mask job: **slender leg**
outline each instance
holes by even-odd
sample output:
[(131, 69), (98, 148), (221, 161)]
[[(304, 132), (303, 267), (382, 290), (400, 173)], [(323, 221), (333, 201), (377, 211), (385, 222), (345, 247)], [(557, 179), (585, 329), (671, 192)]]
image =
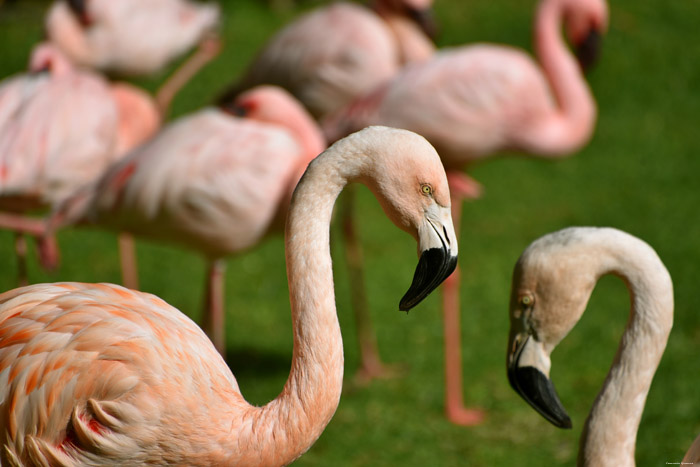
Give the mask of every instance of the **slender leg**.
[(124, 286), (130, 289), (139, 290), (138, 269), (136, 251), (134, 239), (132, 234), (125, 232), (120, 232), (118, 235), (118, 240), (120, 260), (122, 275), (122, 282)]
[[(463, 384), (461, 348), (461, 334), (459, 296), (460, 270), (459, 265), (453, 273), (444, 283), (442, 288), (443, 296), (444, 341), (445, 357), (445, 380), (446, 416), (451, 422), (463, 426), (472, 426), (480, 424), (485, 416), (484, 410), (476, 408), (466, 408), (463, 401)], [(448, 179), (450, 183), (452, 210), (452, 217), (456, 234), (459, 235), (462, 206), (464, 197), (472, 197), (481, 191), (467, 190), (463, 189), (468, 186), (473, 188), (474, 184), (460, 185), (466, 180), (472, 180), (460, 174), (448, 174)]]
[(26, 238), (22, 232), (15, 232), (15, 246), (17, 261), (18, 270), (17, 273), (18, 277), (17, 278), (18, 286), (24, 286), (28, 285), (27, 262), (27, 245)]
[(222, 46), (220, 38), (215, 36), (210, 36), (203, 39), (196, 51), (180, 66), (160, 88), (156, 94), (156, 102), (162, 117), (166, 116), (171, 103), (174, 97), (182, 88), (200, 69), (220, 53)]
[(355, 378), (359, 383), (366, 383), (375, 378), (391, 376), (392, 371), (383, 364), (380, 358), (375, 334), (372, 324), (366, 294), (364, 275), (364, 262), (362, 250), (353, 219), (354, 205), (356, 193), (353, 185), (349, 185), (344, 196), (341, 214), (342, 218), (342, 230), (344, 238), (346, 260), (348, 265), (352, 306), (357, 331), (360, 354), (360, 367), (357, 371)]
[(224, 259), (218, 259), (210, 262), (205, 288), (205, 303), (203, 315), (203, 329), (212, 341), (216, 349), (225, 356), (224, 313), (224, 289), (225, 263)]

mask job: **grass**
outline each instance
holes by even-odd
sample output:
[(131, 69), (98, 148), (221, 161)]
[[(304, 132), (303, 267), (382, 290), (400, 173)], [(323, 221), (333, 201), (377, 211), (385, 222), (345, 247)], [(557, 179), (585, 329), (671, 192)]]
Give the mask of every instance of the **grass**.
[[(638, 236), (654, 246), (674, 277), (676, 305), (674, 329), (648, 398), (639, 432), (636, 458), (641, 467), (677, 462), (700, 430), (700, 401), (694, 391), (700, 372), (700, 315), (696, 309), (700, 260), (700, 199), (697, 125), (700, 49), (691, 45), (700, 16), (698, 2), (652, 2), (645, 0), (616, 0), (611, 6), (611, 21), (600, 63), (588, 78), (599, 105), (597, 130), (591, 143), (574, 157), (555, 162), (513, 157), (495, 158), (475, 168), (471, 174), (486, 187), (484, 198), (466, 205), (461, 228), (462, 322), (466, 400), (489, 411), (484, 425), (468, 429), (452, 426), (443, 418), (442, 335), (438, 293), (408, 315), (396, 312), (398, 300), (410, 281), (415, 261), (413, 241), (390, 225), (367, 190), (360, 190), (361, 231), (366, 250), (369, 297), (382, 355), (386, 361), (407, 367), (403, 378), (376, 382), (365, 388), (346, 387), (337, 412), (322, 437), (296, 465), (409, 466), (573, 465), (581, 427), (611, 362), (627, 317), (630, 300), (622, 281), (605, 277), (597, 286), (583, 319), (554, 353), (552, 376), (573, 420), (574, 430), (558, 431), (529, 408), (507, 385), (504, 363), (508, 321), (507, 306), (512, 266), (524, 247), (542, 234), (571, 225), (615, 226)], [(286, 379), (292, 350), (282, 238), (271, 238), (258, 249), (229, 261), (227, 288), (229, 360), (246, 398), (259, 405), (276, 396)], [(177, 99), (172, 114), (178, 116), (202, 106), (234, 79), (269, 34), (298, 13), (318, 3), (303, 3), (289, 12), (272, 12), (258, 0), (224, 2), (226, 49)], [(498, 0), (484, 1), (436, 0), (436, 14), (442, 25), (441, 46), (487, 40), (530, 49), (533, 0)], [(203, 264), (198, 256), (169, 247), (140, 242), (138, 248), (143, 289), (157, 294), (196, 319), (201, 301)], [(119, 282), (114, 234), (95, 231), (65, 231), (60, 235), (63, 257), (61, 268), (51, 275), (31, 268), (32, 282), (70, 280)], [(0, 77), (22, 69), (32, 44), (40, 38), (43, 1), (25, 0), (0, 10)], [(351, 377), (358, 364), (342, 251), (333, 247), (338, 309), (345, 340), (346, 376)], [(0, 290), (14, 287), (15, 267), (10, 234), (0, 231)], [(165, 75), (137, 81), (152, 90)]]

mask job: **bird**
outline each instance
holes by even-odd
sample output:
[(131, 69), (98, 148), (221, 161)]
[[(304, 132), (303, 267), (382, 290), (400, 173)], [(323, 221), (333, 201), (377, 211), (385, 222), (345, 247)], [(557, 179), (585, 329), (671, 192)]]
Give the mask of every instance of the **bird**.
[(161, 123), (154, 101), (144, 91), (125, 83), (110, 83), (91, 71), (76, 69), (56, 47), (49, 43), (41, 43), (34, 48), (30, 58), (29, 72), (16, 74), (0, 82), (0, 223), (0, 227), (12, 229), (17, 232), (16, 247), (18, 251), (19, 283), (26, 283), (25, 245), (24, 232), (42, 238), (40, 252), (45, 263), (55, 262), (55, 246), (52, 236), (45, 236), (44, 222), (21, 215), (27, 211), (38, 209), (50, 210), (69, 196), (72, 191), (98, 177), (105, 168), (134, 146), (151, 136)]
[(68, 58), (75, 64), (112, 75), (123, 76), (141, 76), (154, 74), (164, 69), (173, 61), (198, 44), (198, 50), (172, 74), (156, 93), (156, 101), (161, 112), (165, 115), (175, 94), (207, 63), (217, 56), (222, 48), (218, 33), (220, 12), (217, 4), (193, 2), (189, 0), (122, 0), (118, 2), (107, 0), (56, 0), (48, 10), (45, 20), (45, 27), (47, 39), (61, 49)]
[(407, 310), (417, 305), (453, 270), (459, 250), (451, 221), (447, 181), (437, 153), (423, 137), (403, 130), (372, 126), (336, 143), (311, 162), (294, 193), (286, 226), (285, 244), (293, 334), (291, 372), (281, 393), (264, 407), (251, 406), (242, 396), (235, 378), (206, 335), (188, 317), (156, 296), (108, 284), (54, 283), (17, 288), (0, 295), (0, 379), (0, 463), (11, 465), (287, 465), (304, 453), (318, 438), (335, 413), (341, 395), (344, 364), (342, 338), (335, 306), (333, 276), (329, 245), (329, 226), (336, 197), (347, 183), (363, 182), (373, 191), (390, 220), (416, 239), (421, 253), (414, 278), (398, 307)]
[(423, 60), (432, 55), (435, 47), (426, 33), (432, 33), (430, 9), (433, 0), (375, 0), (370, 8), (348, 2), (336, 2), (310, 11), (285, 27), (269, 39), (234, 86), (222, 95), (222, 99), (228, 101), (242, 91), (260, 84), (271, 84), (283, 87), (299, 99), (315, 118), (319, 119), (349, 103), (352, 99), (368, 92), (395, 74), (404, 63)]
[(298, 101), (280, 87), (260, 86), (241, 94), (235, 102), (221, 108), (207, 107), (170, 123), (156, 136), (107, 169), (94, 183), (81, 189), (55, 210), (50, 223), (53, 229), (72, 224), (85, 224), (126, 231), (141, 238), (172, 243), (200, 252), (207, 260), (208, 268), (204, 307), (205, 329), (221, 353), (225, 350), (223, 293), (226, 256), (248, 250), (258, 244), (268, 233), (282, 230), (292, 191), (309, 162), (327, 147), (320, 130)]
[(631, 295), (631, 308), (628, 321), (612, 365), (589, 414), (581, 435), (578, 466), (633, 466), (637, 432), (651, 383), (667, 343), (673, 322), (674, 303), (672, 277), (653, 248), (635, 236), (614, 228), (571, 227), (541, 237), (527, 247), (515, 265), (509, 305), (510, 327), (507, 351), (507, 373), (510, 384), (517, 393), (548, 421), (560, 428), (571, 428), (572, 424), (549, 378), (551, 353), (582, 316), (593, 288), (601, 276), (612, 273), (623, 279)]
[[(477, 199), (482, 192), (481, 185), (462, 171), (478, 162), (506, 151), (514, 151), (533, 156), (551, 158), (572, 154), (584, 146), (591, 138), (596, 120), (596, 103), (582, 73), (583, 66), (590, 66), (608, 21), (607, 5), (604, 0), (540, 0), (535, 16), (534, 43), (538, 63), (523, 51), (509, 46), (484, 43), (441, 49), (429, 60), (408, 65), (392, 78), (322, 121), (321, 125), (330, 142), (366, 125), (379, 124), (408, 129), (424, 136), (437, 148), (447, 171), (453, 198), (453, 217), (459, 230), (459, 217), (464, 199)], [(482, 420), (484, 414), (477, 409), (466, 409), (463, 403), (459, 314), (459, 268), (443, 287), (446, 351), (446, 411), (449, 419), (460, 425), (474, 425)], [(561, 33), (562, 25), (579, 51), (580, 65), (568, 49)]]

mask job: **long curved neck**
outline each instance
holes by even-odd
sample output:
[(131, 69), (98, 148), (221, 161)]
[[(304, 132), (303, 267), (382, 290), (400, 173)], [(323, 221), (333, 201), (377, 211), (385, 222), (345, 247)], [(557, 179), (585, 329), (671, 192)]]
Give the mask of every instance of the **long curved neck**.
[(347, 157), (346, 147), (340, 148), (336, 144), (312, 163), (296, 189), (287, 223), (286, 234), (286, 254), (292, 318), (294, 348), (290, 374), (281, 395), (262, 408), (252, 408), (236, 443), (239, 453), (237, 462), (241, 465), (281, 465), (289, 463), (305, 452), (320, 435), (336, 410), (341, 393), (343, 374), (343, 352), (342, 339), (336, 313), (329, 241), (329, 227), (334, 203), (355, 167), (352, 162), (336, 157), (342, 152)]
[(644, 242), (618, 231), (606, 231), (604, 241), (600, 274), (611, 273), (621, 276), (627, 284), (631, 294), (631, 311), (629, 320), (610, 371), (588, 417), (582, 433), (578, 464), (586, 466), (634, 466), (634, 452), (638, 428), (649, 389), (667, 342), (673, 319), (673, 289), (670, 276), (654, 251)]
[[(551, 133), (552, 142), (548, 146), (557, 146), (553, 152), (564, 153), (577, 149), (589, 139), (592, 133), (596, 117), (595, 101), (587, 85), (577, 62), (567, 47), (562, 36), (562, 21), (568, 0), (543, 0), (538, 7), (535, 24), (535, 47), (539, 62), (549, 83), (559, 111), (557, 118), (557, 130)], [(574, 4), (569, 8), (576, 8)]]

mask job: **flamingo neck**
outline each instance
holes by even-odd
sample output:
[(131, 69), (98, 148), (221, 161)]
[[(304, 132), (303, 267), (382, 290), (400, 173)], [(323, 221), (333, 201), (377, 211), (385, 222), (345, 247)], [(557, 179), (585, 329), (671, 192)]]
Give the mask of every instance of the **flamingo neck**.
[(589, 466), (635, 466), (634, 453), (637, 433), (648, 391), (666, 345), (673, 321), (673, 289), (670, 276), (654, 251), (645, 242), (618, 231), (606, 231), (600, 275), (611, 273), (621, 276), (626, 283), (631, 295), (631, 308), (630, 317), (609, 373), (587, 419), (581, 436), (578, 465)]
[(329, 244), (329, 229), (333, 206), (337, 197), (349, 179), (354, 178), (360, 166), (347, 159), (350, 149), (347, 144), (336, 144), (312, 162), (294, 193), (286, 228), (286, 252), (294, 344), (290, 375), (280, 395), (264, 407), (251, 409), (251, 417), (244, 417), (244, 428), (237, 441), (238, 449), (248, 450), (240, 455), (238, 463), (248, 465), (283, 465), (289, 463), (304, 453), (320, 435), (336, 410), (341, 394), (344, 364), (342, 338), (335, 308), (333, 276)]
[(577, 3), (566, 0), (545, 0), (540, 3), (536, 17), (534, 43), (539, 62), (549, 83), (558, 108), (557, 129), (552, 136), (557, 147), (555, 152), (560, 153), (570, 152), (577, 149), (591, 138), (596, 117), (595, 101), (587, 85), (577, 62), (562, 38), (562, 21), (566, 10), (576, 8)]

